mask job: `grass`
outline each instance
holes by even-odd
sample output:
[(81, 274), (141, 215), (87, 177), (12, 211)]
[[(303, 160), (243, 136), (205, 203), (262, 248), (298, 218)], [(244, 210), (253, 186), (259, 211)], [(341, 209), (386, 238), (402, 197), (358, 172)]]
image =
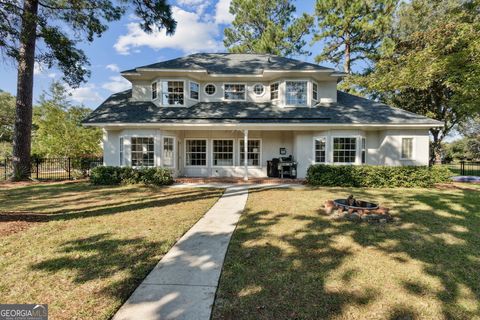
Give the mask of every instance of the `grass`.
[[(469, 190), (461, 189), (363, 189), (325, 188), (298, 190), (270, 189), (250, 192), (246, 210), (239, 223), (231, 241), (222, 274), (213, 313), (213, 319), (480, 319), (480, 189), (475, 186)], [(344, 197), (350, 194), (362, 199), (376, 201), (392, 208), (393, 215), (401, 218), (400, 222), (384, 225), (357, 224), (344, 221), (335, 221), (322, 214), (324, 200)]]
[(26, 230), (11, 235), (0, 237), (0, 303), (48, 303), (51, 319), (109, 319), (153, 267), (183, 233), (189, 229), (216, 201), (221, 194), (221, 190), (200, 189), (149, 188), (140, 186), (96, 187), (85, 183), (40, 184), (15, 188), (0, 188), (1, 211), (16, 211), (46, 214), (53, 213), (58, 214), (49, 217), (47, 222), (35, 224)]

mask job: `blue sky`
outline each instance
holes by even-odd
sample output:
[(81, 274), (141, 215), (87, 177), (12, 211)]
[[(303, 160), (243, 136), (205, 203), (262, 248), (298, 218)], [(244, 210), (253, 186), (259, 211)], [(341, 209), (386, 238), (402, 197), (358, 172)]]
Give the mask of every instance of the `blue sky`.
[[(119, 71), (143, 65), (173, 58), (196, 52), (222, 52), (226, 51), (223, 45), (223, 30), (231, 23), (232, 17), (228, 12), (230, 0), (177, 0), (169, 2), (173, 5), (174, 16), (178, 23), (177, 30), (174, 36), (168, 38), (163, 32), (147, 35), (138, 28), (138, 22), (132, 14), (126, 14), (123, 19), (109, 25), (109, 30), (93, 42), (81, 45), (90, 61), (91, 76), (87, 83), (82, 84), (80, 88), (71, 91), (71, 98), (75, 104), (82, 104), (93, 109), (111, 94), (129, 88), (129, 82), (120, 76)], [(55, 69), (50, 69), (37, 65), (35, 73), (34, 100), (36, 101), (41, 92), (49, 87), (52, 80), (61, 78), (60, 72)], [(16, 70), (14, 65), (5, 61), (0, 61), (0, 89), (16, 94)], [(298, 0), (296, 3), (298, 15), (304, 12), (313, 13), (315, 0), (307, 1)], [(309, 56), (302, 56), (296, 58), (313, 62), (314, 55), (321, 51), (321, 45), (317, 44), (311, 47), (308, 43), (307, 48), (313, 54)]]

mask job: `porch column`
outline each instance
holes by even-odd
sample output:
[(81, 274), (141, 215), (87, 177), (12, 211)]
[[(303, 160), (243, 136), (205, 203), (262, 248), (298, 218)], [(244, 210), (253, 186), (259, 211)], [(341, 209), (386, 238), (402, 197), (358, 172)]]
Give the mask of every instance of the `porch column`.
[(244, 181), (248, 181), (248, 131), (246, 128), (244, 131), (243, 129), (244, 135), (244, 170), (245, 168), (244, 177)]

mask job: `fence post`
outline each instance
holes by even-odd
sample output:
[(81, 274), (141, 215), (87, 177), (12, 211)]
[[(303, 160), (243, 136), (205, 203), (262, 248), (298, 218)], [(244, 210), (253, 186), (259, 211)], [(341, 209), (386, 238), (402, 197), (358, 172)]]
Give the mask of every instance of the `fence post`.
[(465, 160), (461, 160), (460, 163), (460, 175), (464, 176), (465, 174)]
[(68, 159), (68, 179), (71, 180), (71, 160), (69, 156)]
[(38, 181), (39, 177), (39, 158), (37, 158), (35, 159), (36, 167), (36, 178)]

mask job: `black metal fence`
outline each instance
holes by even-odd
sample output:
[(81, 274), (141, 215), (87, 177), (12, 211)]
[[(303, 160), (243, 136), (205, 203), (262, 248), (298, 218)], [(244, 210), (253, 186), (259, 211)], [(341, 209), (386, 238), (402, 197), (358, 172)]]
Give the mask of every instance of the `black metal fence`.
[[(82, 158), (33, 158), (31, 164), (31, 173), (30, 178), (38, 180), (71, 180), (81, 178), (88, 177), (92, 168), (103, 164), (103, 158), (99, 157), (84, 157)], [(0, 180), (8, 180), (14, 175), (13, 164), (11, 159), (0, 160)]]
[(480, 176), (480, 161), (460, 161), (460, 175), (465, 176)]

